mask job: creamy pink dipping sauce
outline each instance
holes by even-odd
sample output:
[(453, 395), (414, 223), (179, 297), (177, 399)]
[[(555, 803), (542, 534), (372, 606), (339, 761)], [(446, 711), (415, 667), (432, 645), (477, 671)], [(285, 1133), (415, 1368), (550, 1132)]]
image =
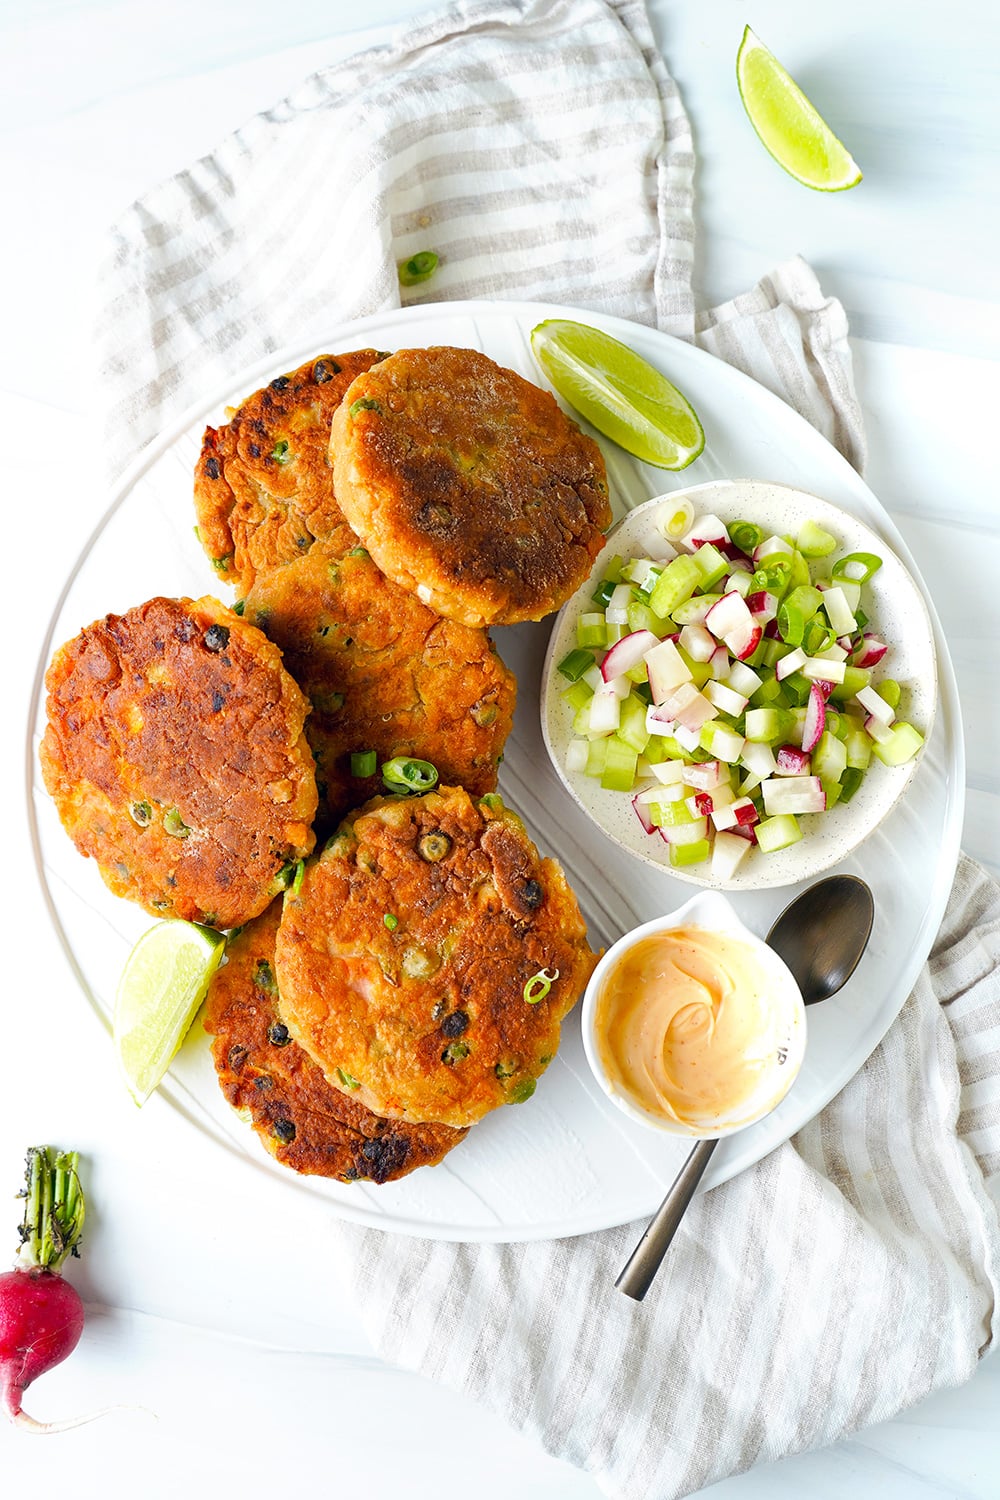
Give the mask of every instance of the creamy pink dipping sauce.
[[(764, 1077), (773, 1071), (782, 1038), (781, 1010), (772, 977), (767, 974), (753, 946), (732, 935), (691, 925), (652, 934), (627, 949), (604, 980), (595, 1009), (595, 1032), (600, 1058), (611, 1086), (650, 1113), (685, 1126), (711, 1128), (720, 1118), (731, 1119), (757, 1092)], [(776, 1079), (775, 1098), (784, 1091)]]

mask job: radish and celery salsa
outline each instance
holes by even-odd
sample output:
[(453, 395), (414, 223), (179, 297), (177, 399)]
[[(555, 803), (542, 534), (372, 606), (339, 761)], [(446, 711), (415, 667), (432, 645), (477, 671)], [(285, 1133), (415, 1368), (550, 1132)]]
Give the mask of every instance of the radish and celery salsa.
[(724, 523), (712, 514), (696, 518), (690, 502), (664, 503), (639, 540), (645, 555), (612, 558), (587, 610), (577, 622), (577, 645), (558, 665), (575, 718), (565, 768), (600, 779), (602, 787), (628, 795), (645, 833), (667, 842), (671, 867), (686, 867), (711, 859), (711, 876), (729, 880), (754, 846), (767, 855), (803, 838), (799, 816), (820, 814), (853, 798), (873, 757), (893, 767), (912, 759), (924, 741), (917, 729), (896, 715), (903, 689), (889, 677), (872, 686), (873, 671), (890, 649), (868, 626), (864, 586), (882, 565), (878, 555), (858, 552), (833, 558), (837, 539), (811, 521), (794, 536), (767, 535), (751, 521)]

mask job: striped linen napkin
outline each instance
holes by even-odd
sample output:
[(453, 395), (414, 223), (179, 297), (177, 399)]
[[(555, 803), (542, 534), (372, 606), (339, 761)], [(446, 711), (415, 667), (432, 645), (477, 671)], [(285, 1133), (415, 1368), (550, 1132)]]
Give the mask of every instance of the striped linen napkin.
[[(551, 300), (616, 313), (695, 341), (783, 396), (860, 468), (865, 450), (842, 308), (824, 298), (808, 265), (794, 259), (727, 306), (699, 313), (693, 297), (692, 138), (676, 88), (655, 50), (641, 0), (469, 0), (434, 15), (385, 46), (311, 77), (292, 95), (131, 208), (117, 225), (102, 282), (100, 384), (115, 475), (181, 410), (266, 354), (343, 320), (418, 300), (473, 297)], [(936, 948), (899, 1020), (861, 1073), (815, 1121), (750, 1171), (694, 1202), (652, 1295), (639, 1307), (612, 1288), (640, 1225), (549, 1243), (480, 1246), (409, 1239), (338, 1225), (334, 1245), (381, 1356), (473, 1395), (553, 1453), (592, 1471), (607, 1493), (630, 1500), (675, 1498), (767, 1459), (823, 1444), (968, 1376), (996, 1334), (1000, 1223), (987, 1184), (1000, 1181), (1000, 891), (964, 857)], [(396, 261), (430, 245), (443, 257), (431, 287), (399, 291)]]

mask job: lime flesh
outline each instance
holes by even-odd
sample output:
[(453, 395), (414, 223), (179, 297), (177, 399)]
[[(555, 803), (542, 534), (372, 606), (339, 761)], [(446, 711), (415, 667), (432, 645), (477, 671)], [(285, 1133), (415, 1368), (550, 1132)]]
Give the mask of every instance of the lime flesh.
[(862, 172), (853, 158), (775, 57), (747, 25), (737, 54), (737, 79), (741, 97), (750, 121), (767, 150), (789, 174), (805, 185), (820, 191), (840, 191), (856, 185), (862, 179)]
[(145, 933), (132, 949), (121, 976), (116, 996), (114, 1019), (114, 1043), (128, 1087), (137, 1105), (142, 1105), (160, 1083), (200, 1007), (225, 948), (225, 936), (208, 928), (179, 920), (161, 922)]
[(531, 332), (531, 346), (535, 358), (559, 394), (597, 430), (640, 459), (655, 466), (673, 470), (685, 468), (703, 451), (705, 439), (699, 418), (683, 395), (669, 380), (626, 345), (591, 326), (564, 319), (551, 319), (538, 324)]

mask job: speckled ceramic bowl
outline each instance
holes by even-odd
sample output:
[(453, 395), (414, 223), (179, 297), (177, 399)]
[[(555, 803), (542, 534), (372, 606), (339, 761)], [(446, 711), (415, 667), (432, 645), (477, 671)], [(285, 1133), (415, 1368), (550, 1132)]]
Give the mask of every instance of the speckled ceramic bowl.
[(865, 587), (865, 607), (872, 627), (891, 647), (875, 671), (872, 686), (891, 676), (903, 685), (902, 714), (929, 742), (937, 700), (936, 665), (931, 623), (923, 597), (901, 562), (882, 539), (857, 519), (822, 499), (788, 487), (761, 481), (717, 481), (652, 499), (634, 509), (611, 532), (589, 578), (563, 608), (554, 625), (545, 662), (541, 707), (543, 736), (554, 767), (572, 797), (612, 841), (647, 863), (666, 870), (676, 878), (697, 885), (737, 891), (783, 886), (810, 879), (846, 857), (885, 819), (912, 779), (924, 752), (897, 768), (875, 761), (852, 799), (822, 814), (800, 817), (804, 838), (787, 848), (766, 855), (754, 848), (730, 880), (713, 878), (708, 859), (703, 865), (672, 869), (667, 844), (656, 834), (645, 834), (626, 794), (604, 790), (597, 779), (566, 770), (566, 752), (572, 736), (573, 711), (563, 696), (566, 685), (556, 666), (576, 644), (576, 626), (612, 556), (642, 554), (641, 539), (661, 506), (676, 507), (678, 500), (690, 497), (697, 515), (712, 513), (725, 522), (746, 518), (770, 533), (796, 533), (805, 521), (813, 520), (837, 538), (837, 554), (864, 551), (880, 555), (884, 564)]

